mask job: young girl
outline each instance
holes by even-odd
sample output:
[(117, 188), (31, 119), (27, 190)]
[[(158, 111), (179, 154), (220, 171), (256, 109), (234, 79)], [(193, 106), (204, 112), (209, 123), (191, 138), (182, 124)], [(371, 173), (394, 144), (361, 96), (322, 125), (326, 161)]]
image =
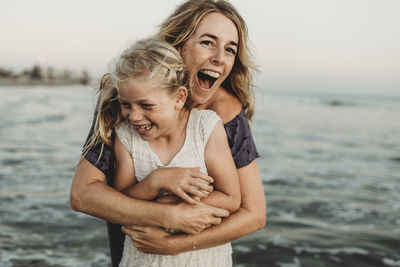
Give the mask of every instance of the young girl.
[[(190, 109), (189, 93), (187, 83), (188, 77), (179, 53), (169, 44), (152, 39), (146, 39), (138, 42), (126, 51), (117, 59), (112, 77), (115, 85), (108, 90), (117, 90), (120, 112), (116, 114), (118, 118), (113, 121), (118, 123), (115, 128), (117, 134), (114, 145), (116, 165), (115, 188), (130, 196), (138, 199), (172, 203), (180, 200), (196, 205), (202, 205), (202, 202), (234, 212), (240, 206), (240, 189), (236, 169), (229, 148), (225, 131), (219, 117), (214, 111), (206, 110)], [(232, 266), (230, 243), (212, 248), (187, 252), (174, 256), (168, 256), (142, 253), (134, 247), (130, 238), (125, 238), (123, 256), (119, 266)], [(195, 178), (169, 176), (162, 172), (162, 177), (156, 170), (160, 168), (178, 168), (176, 167), (199, 168), (201, 172), (210, 174)]]

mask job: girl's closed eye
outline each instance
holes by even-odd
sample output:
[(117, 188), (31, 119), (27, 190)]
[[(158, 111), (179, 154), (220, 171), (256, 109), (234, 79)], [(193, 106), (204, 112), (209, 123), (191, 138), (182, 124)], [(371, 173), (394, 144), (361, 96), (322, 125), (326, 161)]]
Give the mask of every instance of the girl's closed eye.
[(120, 102), (120, 105), (122, 109), (130, 109), (130, 107), (131, 107), (129, 103), (124, 102)]
[(143, 104), (145, 103), (141, 104), (141, 107), (146, 110), (150, 110), (156, 105), (152, 104)]

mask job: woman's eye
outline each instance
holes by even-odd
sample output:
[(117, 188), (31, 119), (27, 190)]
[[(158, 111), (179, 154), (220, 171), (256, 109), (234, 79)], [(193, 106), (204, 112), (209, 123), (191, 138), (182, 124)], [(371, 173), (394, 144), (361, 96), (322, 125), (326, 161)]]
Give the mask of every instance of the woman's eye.
[(236, 50), (235, 50), (232, 48), (227, 48), (226, 51), (231, 54), (234, 55), (236, 55)]
[(202, 41), (201, 43), (207, 46), (209, 46), (213, 44), (212, 41), (206, 40)]

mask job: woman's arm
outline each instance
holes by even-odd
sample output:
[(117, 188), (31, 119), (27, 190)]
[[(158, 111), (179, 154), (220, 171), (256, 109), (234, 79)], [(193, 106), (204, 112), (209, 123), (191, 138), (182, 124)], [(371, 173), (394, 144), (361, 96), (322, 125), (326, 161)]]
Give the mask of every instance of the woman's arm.
[(229, 213), (225, 210), (209, 206), (204, 204), (200, 205), (191, 205), (183, 202), (177, 205), (173, 205), (163, 204), (140, 200), (129, 197), (116, 190), (105, 183), (106, 176), (86, 159), (82, 159), (77, 166), (71, 187), (70, 198), (70, 203), (73, 210), (82, 212), (114, 223), (126, 225), (149, 225), (181, 230), (187, 233), (197, 233), (208, 227), (212, 224), (218, 224), (222, 221), (220, 217), (226, 217)]
[(214, 188), (213, 192), (206, 198), (201, 201), (209, 205), (226, 209), (231, 213), (237, 210), (240, 206), (240, 187), (238, 179), (238, 173), (233, 160), (229, 146), (225, 130), (221, 121), (218, 121), (213, 130), (208, 140), (205, 151), (205, 160), (208, 173), (214, 180), (213, 184)]
[(168, 254), (172, 255), (191, 250), (209, 248), (229, 242), (244, 236), (264, 227), (266, 220), (266, 206), (264, 193), (258, 166), (255, 160), (245, 167), (238, 169), (239, 180), (241, 191), (241, 205), (238, 211), (232, 214), (220, 224), (206, 229), (200, 233), (195, 235), (172, 235), (160, 232), (159, 229), (151, 227), (141, 227), (131, 228), (124, 226), (122, 230), (132, 238), (136, 247), (141, 251), (145, 253), (160, 254)]

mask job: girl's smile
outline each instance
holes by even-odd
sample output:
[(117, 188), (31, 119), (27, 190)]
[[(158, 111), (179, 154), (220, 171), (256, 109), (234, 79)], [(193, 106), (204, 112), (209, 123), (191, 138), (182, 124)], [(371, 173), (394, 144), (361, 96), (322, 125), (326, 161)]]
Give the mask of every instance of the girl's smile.
[(171, 135), (179, 128), (179, 118), (186, 96), (182, 98), (181, 89), (171, 94), (165, 89), (160, 87), (160, 82), (157, 77), (149, 79), (145, 76), (130, 78), (123, 82), (118, 83), (118, 94), (122, 115), (125, 120), (129, 121), (144, 140), (148, 141)]
[(150, 124), (142, 125), (134, 125), (139, 133), (140, 134), (145, 134), (150, 130), (153, 125), (153, 123), (148, 123)]

